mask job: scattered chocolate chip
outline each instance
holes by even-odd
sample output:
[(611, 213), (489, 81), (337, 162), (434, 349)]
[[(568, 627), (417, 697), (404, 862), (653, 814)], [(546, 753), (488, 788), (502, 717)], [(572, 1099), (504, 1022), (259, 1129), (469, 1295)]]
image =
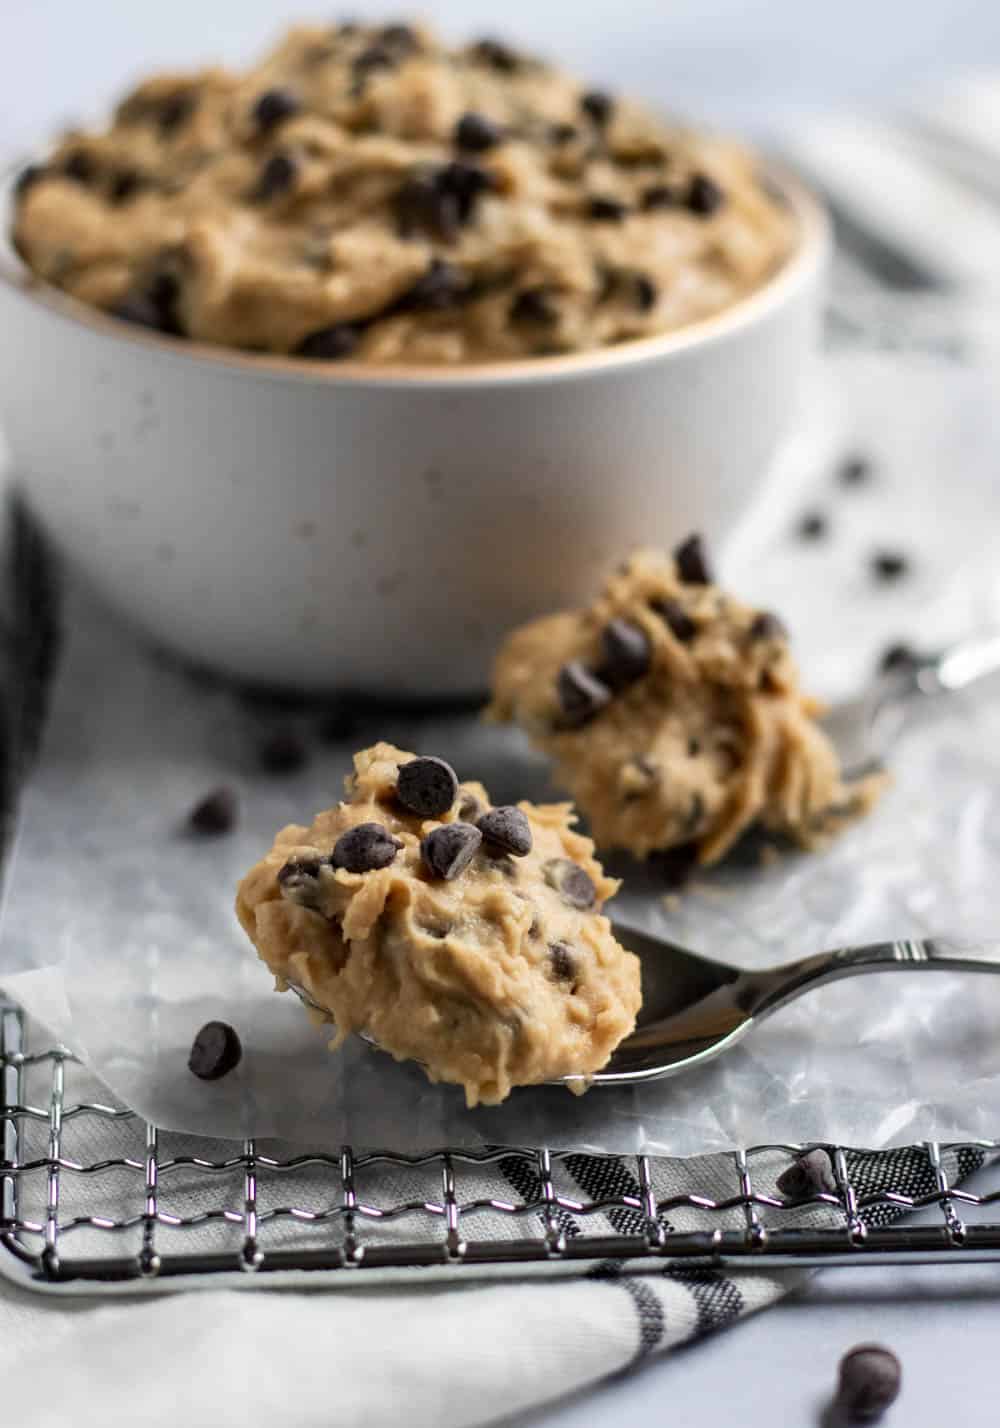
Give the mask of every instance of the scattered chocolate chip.
[(328, 862), (317, 858), (301, 859), (291, 858), (284, 864), (277, 874), (277, 881), (283, 896), (288, 900), (301, 906), (313, 908), (318, 904), (320, 891), (320, 879), (323, 866), (329, 866)]
[(485, 810), (483, 804), (478, 797), (468, 791), (462, 791), (457, 811), (458, 821), (476, 823)]
[(776, 1181), (776, 1188), (783, 1197), (793, 1200), (807, 1199), (819, 1193), (837, 1194), (837, 1185), (829, 1155), (821, 1148), (814, 1148), (799, 1157), (779, 1175)]
[(700, 755), (701, 751), (701, 743), (696, 737), (689, 737), (687, 745), (687, 755), (690, 757), (696, 757)]
[(288, 192), (294, 185), (298, 172), (298, 165), (290, 155), (279, 152), (269, 157), (261, 172), (253, 196), (257, 202), (266, 202)]
[(828, 534), (829, 526), (828, 519), (822, 512), (816, 511), (805, 512), (798, 522), (796, 530), (800, 539), (810, 541), (822, 539)]
[(662, 618), (676, 639), (682, 643), (690, 643), (697, 633), (697, 626), (677, 600), (671, 597), (655, 598), (650, 601), (650, 608)]
[(672, 208), (680, 206), (681, 198), (676, 189), (659, 183), (644, 190), (640, 198), (640, 208), (644, 211)]
[(434, 257), (424, 272), (391, 306), (391, 312), (439, 310), (455, 306), (469, 291), (468, 281), (461, 269), (441, 259)]
[(557, 695), (564, 719), (570, 726), (580, 726), (596, 716), (610, 701), (611, 692), (605, 684), (593, 674), (579, 661), (572, 661), (560, 669), (556, 682)]
[(874, 467), (871, 459), (859, 453), (855, 453), (844, 458), (839, 465), (836, 472), (836, 478), (841, 485), (848, 486), (855, 486), (867, 483), (873, 475)]
[(397, 192), (394, 203), (399, 234), (406, 239), (420, 232), (447, 242), (453, 241), (461, 225), (472, 219), (479, 196), (492, 186), (492, 179), (485, 170), (475, 165), (456, 161), (435, 169), (427, 166), (410, 174)]
[(503, 43), (490, 38), (486, 38), (474, 43), (470, 52), (474, 59), (502, 73), (513, 73), (520, 67), (521, 61), (519, 55)]
[(637, 271), (632, 277), (632, 289), (636, 305), (640, 312), (646, 313), (652, 310), (656, 303), (659, 295), (656, 283), (647, 275)]
[(502, 141), (503, 135), (501, 127), (485, 116), (473, 111), (468, 111), (462, 115), (455, 126), (454, 141), (459, 148), (471, 152), (484, 152), (492, 148)]
[(343, 833), (336, 842), (331, 857), (332, 865), (349, 873), (360, 874), (384, 868), (392, 863), (403, 844), (383, 826), (373, 821), (354, 826)]
[(458, 876), (470, 863), (482, 843), (482, 835), (478, 829), (470, 824), (457, 822), (441, 826), (431, 831), (421, 842), (421, 854), (426, 865), (432, 874), (445, 880), (451, 880)]
[(583, 94), (580, 99), (580, 108), (596, 125), (603, 127), (608, 123), (613, 113), (615, 102), (612, 96), (604, 92), (593, 90)]
[(871, 558), (870, 565), (872, 573), (879, 582), (889, 583), (898, 580), (909, 571), (909, 563), (907, 557), (900, 552), (885, 550), (874, 552)]
[(703, 796), (698, 792), (693, 792), (690, 804), (684, 819), (682, 833), (687, 838), (693, 838), (700, 828), (705, 815), (705, 805)]
[(344, 359), (352, 355), (356, 350), (362, 335), (363, 329), (359, 323), (342, 322), (320, 329), (306, 337), (295, 350), (295, 355), (317, 360), (335, 361)]
[(487, 171), (477, 165), (459, 161), (454, 161), (442, 167), (437, 176), (437, 183), (441, 191), (453, 194), (457, 200), (460, 221), (464, 223), (471, 219), (476, 202), (481, 195), (493, 187), (493, 179)]
[(199, 1030), (194, 1039), (188, 1059), (189, 1070), (203, 1081), (219, 1079), (235, 1069), (242, 1057), (242, 1046), (238, 1035), (233, 1027), (221, 1021), (209, 1021)]
[(523, 811), (514, 806), (499, 806), (483, 814), (475, 824), (490, 849), (497, 849), (514, 857), (522, 857), (530, 853), (532, 846), (532, 835), (529, 822)]
[(30, 164), (21, 170), (15, 181), (13, 191), (16, 198), (20, 199), (48, 173), (47, 169), (42, 164)]
[(458, 794), (459, 784), (455, 771), (448, 763), (437, 757), (429, 756), (416, 758), (400, 766), (397, 781), (397, 799), (407, 810), (423, 818), (439, 817), (451, 809)]
[(602, 631), (604, 659), (597, 673), (600, 680), (614, 690), (621, 689), (644, 676), (650, 668), (652, 650), (650, 639), (640, 627), (620, 619), (614, 619)]
[(295, 93), (287, 88), (276, 87), (265, 91), (257, 99), (252, 109), (253, 118), (259, 132), (268, 133), (286, 120), (299, 113), (301, 109), (301, 101)]
[(557, 323), (558, 315), (550, 300), (551, 290), (544, 286), (537, 286), (523, 290), (515, 296), (510, 305), (509, 315), (512, 323), (532, 323), (549, 326)]
[(355, 93), (361, 92), (368, 75), (373, 71), (381, 68), (388, 69), (396, 68), (397, 59), (384, 45), (374, 44), (357, 55), (352, 62), (352, 66), (355, 77)]
[(901, 1388), (901, 1364), (896, 1354), (886, 1347), (875, 1344), (861, 1344), (848, 1351), (840, 1361), (836, 1406), (848, 1422), (870, 1422), (878, 1419), (897, 1398)]
[(165, 136), (172, 134), (188, 120), (193, 113), (197, 103), (197, 96), (189, 91), (179, 91), (164, 99), (159, 106), (157, 120), (160, 131)]
[(698, 863), (698, 851), (697, 844), (689, 842), (658, 852), (655, 861), (663, 883), (668, 889), (675, 890), (682, 888), (689, 880)]
[(293, 730), (276, 730), (263, 741), (258, 750), (258, 761), (262, 769), (268, 772), (277, 774), (294, 772), (305, 766), (308, 756), (306, 748), (300, 737)]
[(191, 809), (187, 820), (189, 828), (196, 833), (207, 835), (219, 835), (231, 831), (237, 821), (238, 811), (238, 799), (234, 790), (227, 786), (220, 786), (209, 793)]
[(693, 534), (678, 546), (673, 553), (678, 577), (683, 583), (706, 585), (711, 583), (712, 577), (701, 535)]
[(712, 178), (704, 174), (695, 174), (691, 179), (686, 199), (686, 206), (693, 213), (701, 217), (711, 217), (721, 208), (725, 201), (724, 191)]
[(584, 869), (568, 859), (556, 858), (547, 861), (542, 868), (545, 879), (559, 894), (568, 905), (583, 910), (593, 907), (596, 901), (596, 890), (592, 881)]
[(902, 642), (898, 642), (887, 647), (880, 657), (878, 663), (878, 671), (884, 674), (912, 669), (920, 663), (920, 658), (915, 650), (910, 646)]
[(774, 613), (765, 611), (757, 614), (751, 624), (749, 631), (750, 639), (757, 641), (767, 641), (783, 639), (787, 638), (787, 631), (782, 621)]
[(578, 137), (578, 129), (572, 124), (563, 122), (552, 125), (548, 131), (551, 142), (560, 146), (573, 141)]
[(608, 196), (594, 195), (587, 200), (586, 211), (586, 216), (594, 221), (622, 222), (627, 213), (627, 205), (616, 199)]
[(110, 196), (113, 202), (118, 203), (124, 202), (135, 195), (144, 185), (143, 177), (139, 172), (133, 169), (123, 169), (113, 176), (110, 186)]
[(566, 943), (559, 940), (550, 944), (548, 949), (552, 973), (556, 980), (568, 982), (572, 982), (576, 979), (577, 969), (576, 960), (572, 948)]
[(416, 51), (420, 46), (415, 32), (408, 24), (394, 23), (383, 27), (379, 34), (379, 41), (401, 57)]
[(68, 155), (62, 164), (62, 171), (65, 176), (82, 185), (87, 185), (96, 175), (96, 166), (92, 157), (83, 150), (75, 150)]
[(162, 312), (148, 294), (138, 292), (126, 295), (110, 309), (111, 314), (120, 320), (159, 331), (163, 330)]

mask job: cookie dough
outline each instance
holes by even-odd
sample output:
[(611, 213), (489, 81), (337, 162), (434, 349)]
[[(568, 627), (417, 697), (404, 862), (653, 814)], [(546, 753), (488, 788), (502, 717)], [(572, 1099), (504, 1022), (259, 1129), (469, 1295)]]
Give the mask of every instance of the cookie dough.
[(478, 783), (460, 783), (442, 759), (418, 758), (383, 742), (356, 755), (345, 802), (317, 816), (310, 827), (288, 826), (277, 835), (273, 848), (243, 879), (236, 902), (238, 918), (281, 989), (296, 988), (320, 1021), (336, 1023), (336, 1047), (352, 1032), (364, 1032), (395, 1058), (420, 1061), (431, 1080), (461, 1084), (469, 1105), (499, 1103), (515, 1086), (578, 1076), (571, 1089), (582, 1090), (632, 1028), (641, 1000), (638, 959), (618, 944), (601, 909), (619, 884), (605, 876), (588, 839), (573, 831), (574, 816), (569, 804), (491, 808), (486, 790)]
[(581, 351), (678, 328), (730, 306), (770, 277), (795, 244), (795, 223), (788, 209), (758, 176), (754, 157), (732, 142), (680, 128), (493, 40), (447, 49), (422, 27), (346, 25), (295, 27), (259, 65), (242, 74), (221, 69), (156, 75), (121, 101), (107, 130), (72, 132), (20, 178), (13, 239), (31, 270), (79, 299), (141, 324), (209, 343), (331, 360), (355, 357), (370, 363), (456, 363)]
[(872, 805), (882, 787), (880, 777), (845, 785), (833, 747), (815, 721), (821, 707), (802, 692), (784, 629), (775, 615), (748, 608), (713, 584), (700, 539), (692, 537), (669, 559), (655, 552), (639, 552), (618, 569), (590, 608), (544, 617), (512, 633), (497, 658), (489, 718), (522, 724), (536, 745), (555, 760), (557, 782), (569, 791), (587, 817), (598, 847), (623, 847), (641, 858), (662, 849), (682, 850), (689, 865), (714, 863), (754, 824), (813, 848)]

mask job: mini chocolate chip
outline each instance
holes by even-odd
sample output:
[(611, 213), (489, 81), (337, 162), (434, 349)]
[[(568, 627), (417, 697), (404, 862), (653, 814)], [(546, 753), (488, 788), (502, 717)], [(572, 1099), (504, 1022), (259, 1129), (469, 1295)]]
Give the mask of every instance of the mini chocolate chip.
[(663, 883), (668, 888), (674, 890), (681, 888), (688, 882), (698, 863), (698, 849), (696, 844), (688, 842), (661, 851), (654, 858)]
[(905, 575), (909, 569), (909, 563), (906, 556), (896, 551), (883, 550), (873, 553), (870, 563), (872, 573), (878, 581), (887, 583), (895, 581)]
[(298, 166), (294, 158), (287, 154), (280, 152), (269, 157), (261, 172), (253, 196), (258, 202), (265, 202), (288, 192), (294, 185), (298, 172)]
[(690, 643), (697, 633), (697, 625), (687, 614), (680, 603), (672, 597), (655, 598), (650, 601), (650, 608), (662, 618), (676, 639), (682, 643)]
[(593, 90), (584, 93), (580, 99), (580, 110), (598, 125), (603, 126), (608, 123), (613, 113), (615, 102), (612, 96), (604, 92)]
[(179, 91), (164, 99), (159, 106), (157, 120), (160, 131), (164, 136), (168, 136), (185, 123), (193, 113), (198, 99), (191, 91)]
[(514, 806), (498, 806), (482, 815), (476, 824), (487, 845), (515, 857), (522, 857), (530, 853), (532, 846), (532, 835), (529, 822), (523, 811)]
[(880, 657), (878, 663), (878, 672), (883, 673), (889, 673), (913, 669), (920, 662), (918, 654), (912, 647), (902, 642), (898, 642), (887, 647)]
[(411, 53), (419, 48), (417, 37), (413, 29), (408, 25), (400, 23), (385, 25), (379, 33), (379, 41), (401, 55)]
[(577, 974), (576, 960), (572, 948), (566, 943), (559, 940), (550, 944), (548, 949), (552, 973), (556, 980), (568, 982), (573, 982)]
[(595, 195), (588, 197), (585, 216), (594, 221), (622, 222), (627, 213), (627, 205), (617, 199), (607, 196)]
[(696, 757), (700, 755), (701, 751), (701, 743), (696, 737), (689, 737), (687, 745), (687, 755), (690, 757)]
[(840, 1361), (836, 1406), (848, 1422), (870, 1422), (878, 1419), (900, 1394), (902, 1376), (900, 1360), (889, 1348), (875, 1344), (860, 1344), (848, 1351)]
[(481, 817), (484, 811), (484, 806), (478, 797), (466, 791), (461, 793), (457, 813), (458, 821), (474, 823)]
[(384, 826), (374, 822), (366, 822), (350, 828), (338, 838), (331, 856), (332, 866), (358, 875), (390, 866), (403, 843), (390, 834)]
[(550, 290), (543, 285), (522, 290), (512, 300), (509, 311), (510, 320), (515, 323), (535, 323), (541, 325), (554, 325), (558, 319), (558, 314), (550, 300)]
[(749, 631), (750, 638), (755, 641), (787, 639), (787, 631), (781, 620), (774, 613), (765, 611), (757, 614), (751, 624)]
[(437, 174), (436, 183), (442, 192), (453, 194), (457, 199), (460, 221), (464, 223), (471, 219), (477, 201), (480, 195), (493, 187), (493, 180), (490, 174), (480, 166), (462, 161), (452, 161), (443, 167)]
[(548, 131), (551, 142), (560, 146), (571, 142), (577, 138), (579, 132), (575, 125), (563, 122), (552, 125)]
[(777, 1177), (776, 1188), (783, 1197), (794, 1200), (807, 1199), (819, 1193), (837, 1194), (837, 1184), (828, 1154), (820, 1148), (815, 1148), (800, 1156)]
[(649, 211), (680, 206), (681, 198), (676, 189), (659, 183), (644, 190), (640, 198), (640, 206), (643, 211)]
[(485, 116), (473, 111), (468, 111), (462, 115), (455, 126), (454, 141), (459, 148), (471, 152), (484, 152), (492, 148), (502, 141), (503, 135), (500, 126)]
[(111, 314), (120, 320), (159, 331), (163, 330), (162, 312), (147, 293), (133, 293), (123, 296), (110, 310)]
[(424, 272), (390, 307), (390, 312), (440, 310), (455, 306), (468, 292), (469, 285), (465, 274), (454, 265), (435, 257)]
[(471, 54), (473, 58), (502, 73), (514, 73), (520, 66), (520, 56), (506, 45), (492, 38), (485, 38), (472, 45)]
[(725, 201), (725, 194), (721, 187), (708, 175), (698, 173), (692, 176), (686, 199), (686, 206), (693, 213), (701, 217), (710, 217), (720, 209)]
[(579, 661), (571, 661), (560, 669), (556, 682), (557, 694), (562, 714), (566, 723), (572, 726), (582, 725), (598, 714), (611, 700), (611, 692), (605, 684), (593, 674)]
[(238, 1035), (233, 1027), (221, 1021), (210, 1021), (201, 1027), (194, 1039), (188, 1059), (189, 1070), (200, 1079), (207, 1080), (219, 1079), (235, 1069), (242, 1057), (242, 1046)]
[(620, 689), (644, 676), (650, 668), (652, 649), (649, 637), (640, 627), (620, 619), (614, 619), (602, 631), (604, 659), (597, 673), (599, 678), (613, 689)]
[(81, 150), (75, 150), (67, 156), (62, 166), (62, 171), (65, 176), (80, 184), (85, 185), (95, 177), (96, 171), (96, 166), (92, 156)]
[(691, 801), (683, 822), (682, 833), (687, 838), (691, 838), (697, 833), (704, 818), (705, 810), (705, 804), (703, 796), (698, 792), (693, 792)]
[(258, 750), (258, 761), (262, 769), (268, 772), (277, 774), (294, 772), (304, 767), (308, 758), (306, 747), (300, 737), (293, 730), (276, 730), (263, 741)]
[(319, 902), (321, 869), (329, 865), (328, 861), (315, 858), (298, 859), (292, 857), (282, 866), (277, 875), (277, 880), (279, 888), (286, 899), (300, 906), (314, 909)]
[(568, 905), (584, 911), (594, 906), (597, 896), (594, 884), (584, 869), (568, 859), (556, 858), (547, 861), (542, 868), (545, 879), (559, 894)]
[(632, 287), (636, 304), (640, 311), (644, 313), (649, 312), (655, 305), (659, 295), (656, 283), (647, 275), (637, 271), (633, 276)]
[(855, 486), (867, 483), (873, 475), (873, 464), (871, 459), (861, 454), (857, 453), (847, 456), (838, 466), (836, 474), (838, 482), (845, 486)]
[(441, 826), (431, 831), (422, 841), (420, 847), (423, 860), (432, 874), (445, 880), (451, 880), (458, 876), (471, 862), (482, 842), (482, 835), (478, 829), (470, 824), (457, 822)]
[(816, 511), (805, 512), (799, 520), (796, 529), (799, 539), (810, 541), (821, 539), (828, 534), (829, 525), (827, 517), (822, 512)]
[(673, 553), (678, 577), (684, 584), (693, 584), (706, 585), (711, 583), (712, 577), (701, 535), (693, 534), (678, 546)]
[(407, 810), (423, 818), (439, 817), (451, 809), (458, 794), (459, 784), (455, 771), (448, 763), (437, 757), (429, 756), (416, 758), (400, 766), (397, 781), (397, 799)]
[(238, 811), (238, 799), (234, 790), (227, 786), (220, 786), (203, 797), (191, 810), (188, 816), (188, 825), (191, 830), (200, 834), (217, 835), (231, 831), (237, 821)]
[(358, 323), (342, 322), (318, 330), (308, 335), (295, 350), (294, 355), (312, 359), (333, 361), (347, 358), (355, 352), (361, 338), (363, 329)]
[(117, 203), (124, 202), (130, 198), (145, 185), (142, 175), (134, 169), (122, 169), (111, 179), (110, 194), (112, 201)]
[(261, 133), (268, 132), (301, 111), (301, 102), (297, 95), (287, 88), (276, 87), (265, 91), (257, 98), (252, 111), (254, 122)]
[(357, 55), (352, 62), (357, 84), (362, 86), (368, 74), (372, 71), (381, 68), (391, 69), (396, 67), (397, 59), (385, 46), (374, 44)]

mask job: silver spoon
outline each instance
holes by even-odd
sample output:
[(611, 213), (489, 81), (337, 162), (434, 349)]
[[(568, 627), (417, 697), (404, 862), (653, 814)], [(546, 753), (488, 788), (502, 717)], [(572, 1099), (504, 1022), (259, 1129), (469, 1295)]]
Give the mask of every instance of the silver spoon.
[(960, 641), (940, 653), (907, 657), (897, 667), (880, 675), (863, 695), (835, 706), (822, 720), (822, 726), (836, 748), (841, 765), (848, 777), (854, 777), (880, 766), (910, 719), (942, 695), (963, 690), (992, 674), (1000, 673), (1000, 634), (995, 633)]
[(805, 993), (841, 979), (876, 972), (916, 970), (970, 971), (1000, 973), (1000, 942), (964, 945), (938, 939), (885, 942), (830, 951), (764, 970), (745, 970), (705, 957), (679, 945), (615, 924), (615, 938), (641, 958), (643, 1002), (635, 1031), (616, 1049), (606, 1067), (590, 1078), (593, 1085), (630, 1085), (671, 1076), (693, 1068), (729, 1050), (766, 1017)]

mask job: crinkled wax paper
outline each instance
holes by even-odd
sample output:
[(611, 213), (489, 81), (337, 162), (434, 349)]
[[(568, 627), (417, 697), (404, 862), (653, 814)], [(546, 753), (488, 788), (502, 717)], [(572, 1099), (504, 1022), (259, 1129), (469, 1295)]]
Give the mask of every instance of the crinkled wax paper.
[[(484, 728), (470, 714), (427, 717), (388, 712), (341, 747), (313, 746), (309, 768), (282, 777), (255, 772), (253, 752), (266, 716), (156, 660), (112, 616), (76, 591), (46, 747), (26, 798), (4, 925), (0, 979), (34, 1009), (48, 1015), (112, 1089), (149, 1119), (169, 1128), (218, 1136), (269, 1135), (403, 1150), (498, 1141), (683, 1155), (762, 1141), (831, 1138), (866, 1145), (996, 1134), (1000, 1128), (1000, 980), (951, 974), (880, 974), (815, 992), (772, 1018), (725, 1058), (697, 1072), (632, 1091), (520, 1089), (503, 1108), (466, 1111), (459, 1089), (429, 1085), (421, 1073), (355, 1041), (332, 1057), (292, 996), (278, 996), (232, 916), (234, 885), (286, 821), (303, 821), (338, 797), (352, 748), (381, 738), (448, 757), (464, 776), (481, 777), (497, 800), (549, 794), (545, 767), (515, 732)], [(727, 584), (787, 617), (805, 673), (818, 692), (836, 697), (858, 688), (887, 641), (905, 637), (926, 645), (1000, 624), (996, 561), (1000, 523), (1000, 448), (992, 378), (947, 362), (864, 356), (835, 363), (840, 430), (797, 445), (723, 566)], [(668, 906), (652, 872), (621, 857), (613, 865), (627, 883), (612, 909), (616, 917), (747, 966), (762, 966), (837, 945), (938, 931), (968, 938), (1000, 938), (1000, 680), (940, 703), (909, 731), (894, 760), (895, 784), (876, 814), (822, 855), (793, 856), (763, 869), (730, 867), (702, 877), (676, 906)], [(240, 1068), (223, 1082), (200, 1083), (185, 1069), (192, 1033), (211, 1016), (234, 1022), (246, 1047)], [(202, 793), (222, 781), (239, 786), (244, 816), (231, 837), (194, 839), (181, 831), (186, 812)], [(830, 449), (847, 445), (873, 452), (877, 468), (870, 484), (842, 489), (831, 476)], [(877, 546), (899, 547), (913, 560), (912, 574), (894, 584), (876, 584), (866, 562)], [(830, 538), (807, 546), (791, 533), (799, 513), (815, 505), (830, 515)]]

